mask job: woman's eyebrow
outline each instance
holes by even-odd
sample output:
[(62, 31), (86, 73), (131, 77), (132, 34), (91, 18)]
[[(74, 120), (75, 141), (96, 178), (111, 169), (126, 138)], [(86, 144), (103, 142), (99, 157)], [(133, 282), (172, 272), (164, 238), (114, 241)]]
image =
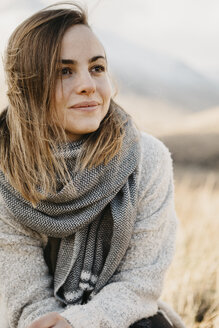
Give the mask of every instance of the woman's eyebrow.
[(104, 59), (106, 62), (106, 57), (104, 56), (98, 55), (100, 56), (95, 56), (90, 59), (89, 58), (89, 63), (91, 63), (99, 59)]
[(73, 65), (77, 63), (77, 61), (69, 59), (62, 59), (61, 62), (63, 64), (69, 64)]
[[(67, 64), (76, 65), (78, 62), (76, 60), (68, 59), (61, 59), (61, 63), (63, 64)], [(90, 58), (88, 62), (91, 63), (97, 61), (99, 59), (104, 59), (106, 62), (106, 57), (101, 55), (97, 55), (99, 56), (95, 56), (91, 58)]]

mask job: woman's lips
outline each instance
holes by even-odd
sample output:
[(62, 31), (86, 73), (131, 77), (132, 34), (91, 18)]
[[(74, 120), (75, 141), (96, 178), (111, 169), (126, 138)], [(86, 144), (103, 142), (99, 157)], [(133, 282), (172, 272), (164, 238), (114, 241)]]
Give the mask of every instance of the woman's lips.
[(99, 105), (99, 103), (95, 101), (91, 101), (89, 102), (81, 102), (74, 105), (68, 108), (78, 110), (88, 111), (91, 111), (96, 110)]

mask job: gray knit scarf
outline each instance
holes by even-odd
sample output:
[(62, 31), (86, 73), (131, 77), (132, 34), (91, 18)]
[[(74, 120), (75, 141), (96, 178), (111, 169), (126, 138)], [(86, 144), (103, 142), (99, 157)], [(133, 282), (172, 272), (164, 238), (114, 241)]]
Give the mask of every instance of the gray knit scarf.
[(62, 154), (67, 160), (68, 167), (71, 173), (71, 181), (55, 194), (48, 196), (46, 200), (42, 201), (34, 209), (6, 180), (4, 174), (0, 171), (0, 190), (9, 214), (25, 226), (51, 237), (61, 238), (54, 278), (54, 291), (56, 298), (67, 304), (82, 304), (83, 296), (88, 293), (90, 299), (104, 287), (115, 272), (127, 249), (130, 241), (137, 210), (137, 176), (140, 152), (139, 147), (138, 134), (129, 119), (125, 127), (125, 135), (121, 151), (107, 165), (101, 164), (96, 168), (75, 172), (74, 168), (76, 159), (84, 142), (72, 142), (66, 147), (62, 149)]

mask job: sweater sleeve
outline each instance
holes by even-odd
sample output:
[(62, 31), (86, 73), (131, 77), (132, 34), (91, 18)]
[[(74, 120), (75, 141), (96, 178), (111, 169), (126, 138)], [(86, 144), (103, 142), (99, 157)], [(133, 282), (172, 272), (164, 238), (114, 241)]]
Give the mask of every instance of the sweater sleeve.
[(127, 328), (133, 323), (141, 319), (155, 314), (158, 308), (157, 301), (160, 296), (165, 272), (169, 265), (173, 256), (175, 236), (177, 223), (174, 206), (172, 164), (172, 160), (169, 151), (162, 143), (152, 136), (146, 134), (142, 136), (142, 157), (140, 165), (139, 194), (138, 213), (129, 247), (117, 270), (105, 287), (86, 304), (67, 307), (62, 314), (72, 325), (75, 328)]
[(2, 204), (0, 210), (0, 288), (0, 296), (2, 305), (4, 312), (1, 316), (0, 321), (2, 321), (0, 326), (2, 327), (4, 321), (8, 322), (6, 327), (15, 328), (27, 328), (32, 321), (46, 313), (53, 311), (59, 312), (63, 310), (60, 303), (53, 297), (52, 279), (48, 272), (47, 266), (44, 260), (43, 249), (47, 241), (47, 237), (36, 233), (11, 219)]

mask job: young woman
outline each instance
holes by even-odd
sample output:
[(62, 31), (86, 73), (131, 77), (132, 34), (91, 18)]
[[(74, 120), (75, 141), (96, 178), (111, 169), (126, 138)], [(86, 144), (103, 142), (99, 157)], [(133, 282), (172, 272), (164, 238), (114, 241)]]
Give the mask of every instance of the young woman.
[(172, 161), (167, 148), (155, 138), (145, 133), (138, 133), (131, 119), (112, 99), (112, 89), (107, 67), (106, 55), (103, 47), (90, 28), (84, 11), (76, 5), (67, 8), (49, 7), (37, 13), (20, 24), (10, 38), (6, 52), (5, 69), (7, 77), (9, 106), (0, 116), (0, 183), (1, 199), (0, 232), (0, 295), (5, 307), (5, 314), (10, 328), (72, 328), (184, 327), (179, 317), (159, 299), (165, 272), (169, 265), (173, 254), (176, 225), (173, 194)]

